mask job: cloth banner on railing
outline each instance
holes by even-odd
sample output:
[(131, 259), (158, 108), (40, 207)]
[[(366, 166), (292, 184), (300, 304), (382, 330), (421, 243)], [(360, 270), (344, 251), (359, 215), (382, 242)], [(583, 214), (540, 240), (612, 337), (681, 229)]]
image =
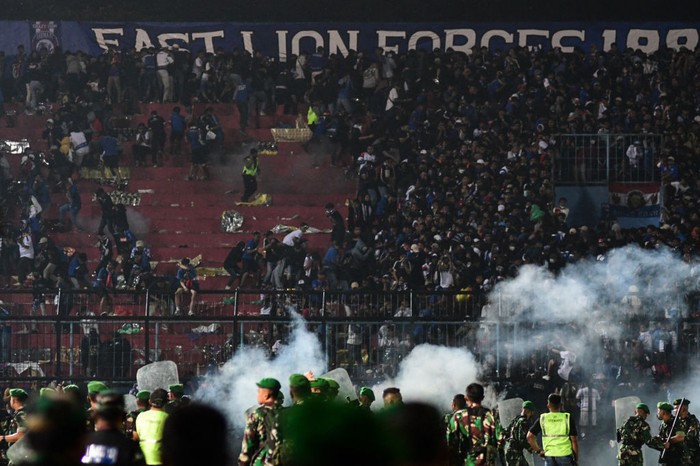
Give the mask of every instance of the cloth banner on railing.
[(661, 210), (659, 192), (660, 188), (658, 183), (611, 183), (609, 186), (610, 200), (609, 208), (611, 217), (617, 220), (622, 228), (635, 228), (649, 226), (647, 225), (659, 226)]

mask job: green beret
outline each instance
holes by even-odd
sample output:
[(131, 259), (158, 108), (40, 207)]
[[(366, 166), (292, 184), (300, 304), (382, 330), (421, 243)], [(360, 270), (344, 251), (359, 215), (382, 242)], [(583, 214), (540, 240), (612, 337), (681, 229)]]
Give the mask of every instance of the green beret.
[(320, 378), (310, 382), (310, 387), (319, 389), (324, 393), (328, 391), (330, 387), (326, 379)]
[(368, 397), (371, 401), (375, 401), (375, 397), (374, 393), (372, 389), (368, 387), (361, 387), (360, 392), (359, 391), (360, 396), (364, 396)]
[(79, 385), (71, 384), (64, 387), (63, 386), (63, 391), (66, 392), (70, 392), (72, 391), (79, 392), (80, 390), (78, 386)]
[(146, 390), (141, 390), (137, 392), (136, 397), (139, 400), (144, 401), (148, 401), (150, 397), (151, 393), (150, 391)]
[(672, 405), (666, 402), (660, 402), (658, 403), (657, 404), (657, 409), (666, 411), (669, 413), (671, 413), (673, 409)]
[(108, 390), (108, 389), (107, 385), (103, 382), (99, 381), (92, 381), (87, 384), (88, 392), (88, 394), (98, 394), (104, 391)]
[(310, 389), (310, 383), (308, 379), (304, 375), (300, 374), (292, 374), (289, 378), (289, 382), (290, 388), (303, 388)]
[(636, 406), (636, 409), (640, 409), (644, 411), (648, 414), (650, 414), (650, 410), (648, 406), (646, 404), (642, 403), (638, 403)]
[(52, 388), (48, 387), (44, 387), (40, 389), (40, 397), (45, 398), (43, 397), (51, 396), (56, 393), (56, 390)]
[(279, 390), (281, 389), (281, 385), (279, 381), (277, 379), (273, 378), (263, 378), (256, 384), (260, 388), (274, 390)]
[(15, 389), (10, 389), (10, 397), (14, 397), (19, 399), (21, 400), (25, 400), (29, 397), (28, 396), (27, 392), (23, 389), (19, 388), (13, 388)]
[(690, 404), (690, 400), (684, 398), (682, 399), (678, 399), (674, 400), (673, 405), (675, 406), (681, 404), (681, 401), (683, 405), (688, 405)]
[(338, 383), (338, 382), (333, 379), (329, 378), (324, 379), (327, 381), (329, 386), (329, 390), (336, 393), (338, 392), (340, 387)]
[(168, 387), (169, 392), (180, 395), (184, 395), (184, 386), (181, 384), (173, 384)]
[(535, 404), (531, 401), (524, 401), (522, 404), (522, 409), (526, 409), (534, 411), (536, 410)]

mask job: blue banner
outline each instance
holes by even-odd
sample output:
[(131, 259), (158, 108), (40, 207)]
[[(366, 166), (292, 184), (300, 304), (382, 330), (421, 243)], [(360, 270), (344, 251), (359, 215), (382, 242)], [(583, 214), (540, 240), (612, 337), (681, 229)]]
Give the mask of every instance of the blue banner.
[[(53, 44), (61, 44), (63, 50), (83, 51), (97, 56), (112, 45), (120, 49), (169, 46), (175, 43), (195, 53), (202, 50), (213, 53), (218, 46), (228, 51), (235, 48), (261, 52), (265, 55), (283, 60), (302, 51), (311, 52), (322, 45), (329, 54), (346, 54), (350, 50), (370, 52), (379, 47), (399, 53), (418, 48), (444, 50), (448, 48), (468, 53), (475, 47), (486, 47), (490, 49), (505, 49), (512, 46), (560, 48), (567, 53), (578, 47), (586, 51), (594, 49), (608, 51), (615, 44), (619, 50), (630, 48), (650, 53), (666, 47), (674, 49), (685, 47), (692, 50), (698, 45), (700, 24), (690, 22), (644, 23), (330, 23), (224, 23), (100, 22), (44, 21), (43, 32), (51, 31)], [(36, 21), (1, 21), (0, 49), (11, 55), (20, 43), (29, 48), (36, 39)]]

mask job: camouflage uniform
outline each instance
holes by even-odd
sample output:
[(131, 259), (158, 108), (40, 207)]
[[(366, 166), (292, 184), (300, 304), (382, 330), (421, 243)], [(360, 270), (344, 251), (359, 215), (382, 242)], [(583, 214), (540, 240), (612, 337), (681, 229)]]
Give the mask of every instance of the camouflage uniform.
[(620, 444), (618, 454), (618, 464), (621, 466), (643, 466), (644, 462), (642, 450), (642, 445), (645, 444), (652, 447), (652, 439), (649, 425), (645, 420), (638, 416), (632, 416), (623, 423), (617, 430), (617, 439)]
[(139, 414), (147, 410), (144, 408), (139, 408), (139, 409), (129, 412), (126, 417), (125, 426), (125, 432), (128, 438), (131, 439), (133, 438), (133, 433), (135, 430), (135, 423), (137, 418)]
[(496, 460), (496, 448), (495, 421), (491, 411), (480, 406), (464, 408), (455, 412), (449, 421), (447, 428), (447, 439), (450, 456), (450, 466), (481, 466), (494, 465)]
[(527, 435), (531, 424), (527, 416), (521, 414), (514, 419), (505, 431), (505, 436), (508, 443), (506, 447), (505, 454), (506, 461), (508, 466), (530, 466), (523, 454), (524, 449), (532, 451), (527, 440)]
[(272, 433), (276, 426), (279, 409), (276, 405), (261, 405), (250, 414), (247, 418), (246, 425), (242, 442), (241, 452), (239, 456), (239, 466), (245, 466), (271, 464), (267, 457), (273, 440)]
[(679, 417), (678, 422), (678, 430), (684, 432), (686, 436), (684, 442), (689, 452), (691, 462), (689, 464), (696, 465), (700, 463), (700, 447), (699, 443), (700, 429), (700, 423), (695, 415), (688, 413), (688, 416), (684, 418)]
[[(669, 449), (665, 452), (663, 459), (659, 459), (659, 464), (665, 464), (669, 466), (693, 466), (691, 457), (685, 441), (678, 443), (672, 444)], [(680, 430), (678, 421), (672, 432), (673, 422), (674, 418), (671, 418), (667, 421), (662, 422), (659, 428), (659, 434), (652, 439), (650, 447), (660, 451), (664, 451), (664, 442), (670, 437), (676, 435)]]
[(177, 398), (168, 402), (164, 407), (164, 411), (169, 414), (171, 414), (181, 407), (185, 406), (189, 404), (189, 398), (183, 398)]

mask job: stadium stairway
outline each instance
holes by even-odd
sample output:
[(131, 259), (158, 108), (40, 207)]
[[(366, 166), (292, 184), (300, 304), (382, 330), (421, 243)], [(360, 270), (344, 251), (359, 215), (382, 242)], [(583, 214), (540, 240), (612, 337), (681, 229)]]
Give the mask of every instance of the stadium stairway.
[[(130, 176), (127, 192), (140, 194), (140, 204), (126, 207), (132, 231), (150, 247), (158, 275), (173, 273), (180, 258), (201, 256), (201, 267), (219, 269), (230, 248), (239, 241), (247, 241), (254, 230), (265, 231), (279, 225), (297, 227), (303, 222), (321, 230), (331, 229), (330, 223), (325, 215), (324, 206), (329, 201), (341, 206), (354, 190), (354, 183), (346, 179), (342, 170), (331, 166), (328, 154), (308, 154), (301, 143), (278, 143), (278, 155), (260, 155), (260, 174), (258, 178), (258, 193), (268, 194), (272, 199), (270, 206), (236, 206), (242, 194), (241, 168), (244, 156), (260, 142), (272, 142), (271, 128), (278, 125), (293, 126), (296, 116), (278, 114), (254, 118), (245, 138), (238, 129), (238, 113), (234, 104), (211, 104), (225, 128), (225, 144), (220, 154), (210, 156), (210, 179), (205, 181), (188, 181), (189, 163), (189, 148), (183, 143), (183, 156), (167, 156), (162, 167), (133, 167), (131, 155), (131, 141), (124, 141), (120, 165), (130, 167)], [(78, 183), (83, 204), (78, 219), (85, 228), (84, 232), (54, 232), (50, 234), (58, 245), (71, 247), (87, 253), (91, 264), (97, 265), (96, 233), (101, 211), (93, 198), (94, 191), (99, 185), (95, 180), (81, 179)], [(6, 104), (6, 110), (16, 110), (14, 127), (6, 128), (0, 120), (0, 138), (13, 140), (28, 139), (35, 150), (40, 151), (47, 149), (41, 135), (48, 115), (25, 115), (20, 104)], [(141, 113), (130, 117), (130, 124), (133, 129), (154, 110), (167, 119), (174, 104), (141, 104)], [(241, 231), (234, 233), (224, 233), (221, 223), (222, 213), (230, 210), (240, 211), (244, 219)], [(323, 254), (329, 242), (329, 233), (307, 234), (309, 248)], [(223, 289), (227, 276), (202, 276), (202, 289)], [(64, 193), (53, 193), (52, 206), (44, 215), (44, 219), (57, 219), (58, 206), (66, 201)], [(20, 155), (7, 155), (14, 172), (18, 172)], [(208, 105), (198, 104), (193, 109), (194, 114), (201, 114)], [(115, 107), (114, 114), (119, 115), (120, 109)]]

